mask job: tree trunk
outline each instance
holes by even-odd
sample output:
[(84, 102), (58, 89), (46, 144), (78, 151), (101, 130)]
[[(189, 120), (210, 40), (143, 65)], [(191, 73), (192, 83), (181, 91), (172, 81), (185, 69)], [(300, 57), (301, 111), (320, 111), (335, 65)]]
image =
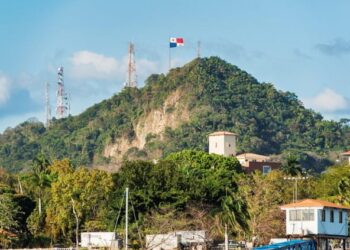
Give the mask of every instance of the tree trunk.
[(75, 217), (76, 221), (76, 249), (78, 250), (79, 248), (79, 219), (75, 209), (74, 202), (73, 198), (71, 198), (72, 204), (73, 213)]

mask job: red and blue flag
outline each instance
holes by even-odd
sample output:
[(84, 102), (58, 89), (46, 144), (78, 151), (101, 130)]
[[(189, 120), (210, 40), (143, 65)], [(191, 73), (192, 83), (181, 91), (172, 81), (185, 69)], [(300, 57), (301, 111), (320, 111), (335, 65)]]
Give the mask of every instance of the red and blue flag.
[(183, 38), (176, 38), (172, 37), (171, 39), (170, 37), (170, 48), (172, 48), (180, 46), (184, 46), (184, 42)]

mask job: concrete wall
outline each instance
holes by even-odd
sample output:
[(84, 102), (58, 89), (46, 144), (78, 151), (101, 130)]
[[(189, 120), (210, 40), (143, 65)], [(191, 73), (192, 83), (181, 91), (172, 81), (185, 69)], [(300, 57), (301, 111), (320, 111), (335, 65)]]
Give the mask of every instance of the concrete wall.
[(228, 156), (232, 156), (236, 155), (236, 136), (234, 135), (210, 135), (209, 138), (209, 153), (214, 153), (219, 155)]
[(146, 248), (148, 249), (157, 250), (161, 250), (161, 249), (165, 250), (169, 250), (176, 249), (179, 247), (181, 240), (181, 235), (177, 235), (174, 233), (170, 233), (166, 234), (148, 235), (146, 235)]
[(94, 246), (95, 247), (109, 247), (111, 246), (113, 241), (116, 240), (116, 234), (113, 232), (83, 232), (85, 233), (81, 233), (81, 246), (84, 247)]

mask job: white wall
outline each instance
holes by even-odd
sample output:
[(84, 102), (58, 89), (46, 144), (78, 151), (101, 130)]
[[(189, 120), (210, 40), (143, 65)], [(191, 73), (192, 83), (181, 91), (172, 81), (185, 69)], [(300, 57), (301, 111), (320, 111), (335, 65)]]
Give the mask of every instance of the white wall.
[(211, 135), (213, 136), (209, 136), (209, 153), (214, 153), (219, 155), (228, 156), (232, 156), (236, 155), (236, 136), (232, 135)]
[[(287, 209), (286, 212), (286, 234), (289, 235), (298, 235), (313, 234), (317, 234), (317, 209), (309, 208), (295, 208), (291, 209)], [(314, 220), (312, 221), (292, 221), (290, 220), (289, 211), (295, 209), (299, 210), (308, 209), (313, 209), (314, 211)]]
[(116, 234), (113, 232), (83, 232), (85, 233), (81, 233), (81, 246), (84, 247), (94, 246), (97, 247), (110, 247), (112, 243), (112, 241), (116, 240)]
[[(347, 236), (348, 234), (347, 216), (347, 212), (343, 210), (343, 222), (339, 224), (339, 216), (338, 209), (334, 209), (334, 221), (332, 224), (330, 221), (330, 209), (326, 207), (326, 221), (322, 223), (322, 208), (307, 208), (303, 207), (305, 208), (300, 208), (286, 209), (286, 235), (295, 235), (318, 234), (323, 234), (334, 235)], [(314, 209), (314, 221), (290, 221), (289, 211), (295, 209), (300, 209), (298, 210), (309, 209)]]
[(167, 234), (147, 235), (146, 236), (146, 247), (147, 249), (158, 250), (163, 250), (161, 249), (168, 250), (177, 249), (181, 240), (181, 235), (177, 235), (174, 233), (169, 233)]

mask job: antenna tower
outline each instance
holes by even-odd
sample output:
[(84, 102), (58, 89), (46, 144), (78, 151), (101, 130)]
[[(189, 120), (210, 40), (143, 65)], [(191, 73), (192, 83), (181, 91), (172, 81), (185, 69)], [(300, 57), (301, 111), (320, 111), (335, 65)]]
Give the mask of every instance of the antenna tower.
[(136, 70), (135, 55), (134, 44), (130, 42), (129, 41), (128, 52), (128, 69), (127, 80), (125, 86), (126, 87), (137, 87), (137, 79)]
[(63, 68), (62, 66), (58, 68), (58, 83), (57, 81), (58, 86), (57, 95), (56, 114), (58, 119), (66, 117), (69, 105), (68, 97), (64, 89), (64, 73)]
[(50, 96), (50, 83), (48, 82), (47, 81), (46, 86), (45, 98), (46, 106), (45, 105), (46, 113), (46, 126), (47, 128), (50, 127), (51, 119), (51, 113)]

